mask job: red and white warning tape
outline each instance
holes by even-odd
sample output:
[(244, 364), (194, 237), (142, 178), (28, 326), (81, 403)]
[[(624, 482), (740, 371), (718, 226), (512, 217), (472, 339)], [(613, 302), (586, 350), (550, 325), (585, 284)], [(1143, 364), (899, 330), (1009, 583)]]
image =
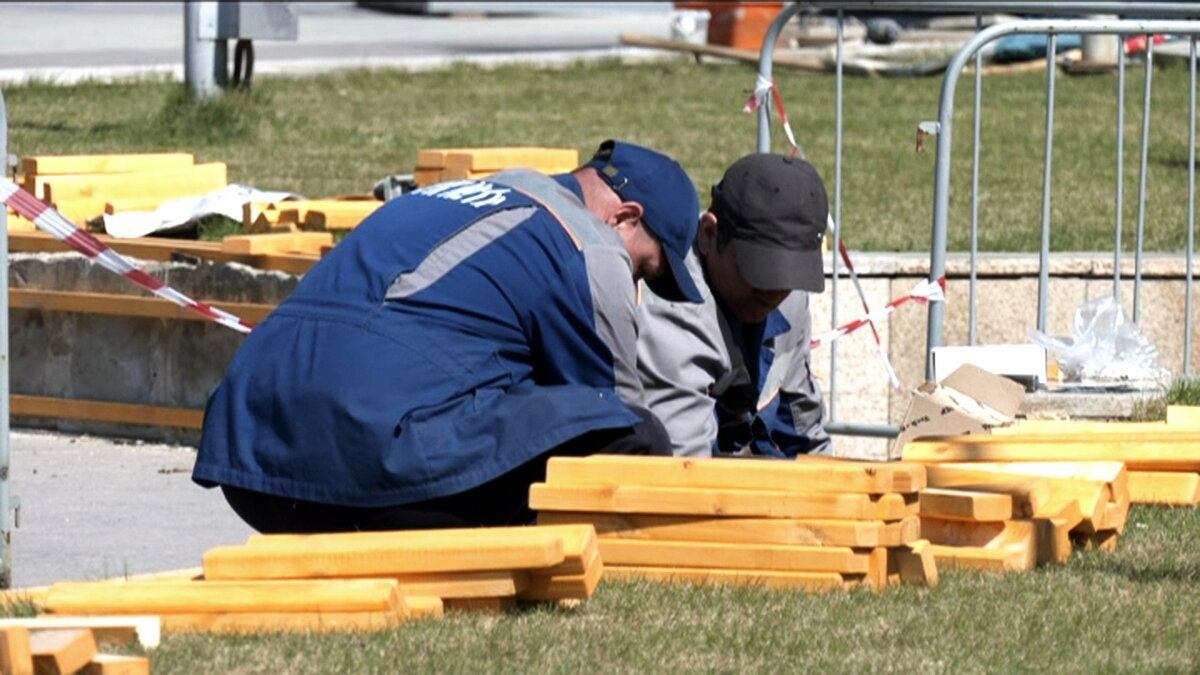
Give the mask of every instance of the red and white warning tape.
[(254, 325), (229, 313), (193, 299), (169, 286), (135, 266), (131, 261), (109, 247), (87, 232), (78, 228), (55, 210), (7, 179), (0, 179), (0, 200), (41, 229), (83, 254), (95, 260), (104, 267), (162, 298), (199, 314), (230, 329), (248, 334)]
[(802, 156), (802, 154), (788, 120), (779, 91), (773, 80), (769, 80), (758, 74), (755, 87), (742, 110), (748, 113), (756, 111), (760, 107), (767, 104), (768, 95), (772, 97), (782, 126), (792, 148), (792, 156)]
[(896, 299), (881, 308), (868, 313), (861, 317), (832, 330), (813, 337), (810, 342), (810, 350), (831, 342), (864, 326), (884, 318), (900, 306), (912, 300), (924, 303), (931, 301), (944, 301), (945, 277), (941, 276), (936, 282), (927, 280), (920, 282), (909, 294)]

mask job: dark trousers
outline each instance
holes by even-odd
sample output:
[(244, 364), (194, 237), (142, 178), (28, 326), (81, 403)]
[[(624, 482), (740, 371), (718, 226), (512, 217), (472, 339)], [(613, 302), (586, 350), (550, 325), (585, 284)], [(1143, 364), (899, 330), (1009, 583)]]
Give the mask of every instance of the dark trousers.
[(548, 457), (559, 455), (578, 456), (597, 454), (670, 454), (670, 440), (662, 423), (647, 410), (632, 408), (642, 420), (633, 427), (599, 430), (577, 437), (522, 465), (488, 482), (460, 493), (409, 504), (370, 508), (349, 507), (304, 501), (226, 486), (221, 486), (226, 499), (235, 512), (250, 526), (262, 533), (311, 533), (445, 528), (531, 524), (536, 516), (528, 507), (529, 485), (544, 480)]

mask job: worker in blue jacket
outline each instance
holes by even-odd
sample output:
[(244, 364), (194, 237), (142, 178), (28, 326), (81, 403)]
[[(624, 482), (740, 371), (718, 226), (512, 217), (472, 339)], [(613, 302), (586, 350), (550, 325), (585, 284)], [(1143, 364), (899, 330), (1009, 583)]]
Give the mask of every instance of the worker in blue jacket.
[(828, 205), (825, 188), (815, 168), (803, 160), (762, 152), (744, 157), (732, 165), (712, 192), (712, 205), (701, 217), (697, 244), (685, 261), (705, 298), (702, 304), (670, 302), (650, 291), (639, 308), (639, 364), (650, 409), (666, 424), (676, 456), (747, 454), (779, 457), (832, 453), (831, 442), (825, 427), (822, 392), (810, 368), (811, 320), (808, 295), (824, 290), (822, 239), (826, 228)]
[(552, 178), (529, 170), (509, 170), (478, 181), (455, 181), (428, 186), (383, 204), (306, 274), (292, 294), (249, 335), (208, 403), (193, 479), (204, 487), (221, 486), (232, 508), (260, 532), (324, 532), (530, 523), (528, 487), (543, 477), (548, 455), (602, 452), (671, 454), (665, 429), (647, 409), (636, 365), (636, 281), (644, 278), (659, 294), (690, 303), (702, 299), (682, 260), (695, 241), (699, 203), (688, 174), (670, 157), (630, 143), (606, 140), (591, 161), (573, 173)]

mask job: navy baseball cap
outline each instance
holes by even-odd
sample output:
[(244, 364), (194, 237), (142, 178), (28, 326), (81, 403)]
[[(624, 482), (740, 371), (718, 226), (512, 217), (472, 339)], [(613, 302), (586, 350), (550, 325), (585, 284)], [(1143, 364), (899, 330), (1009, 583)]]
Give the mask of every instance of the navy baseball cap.
[(660, 241), (671, 273), (645, 282), (654, 293), (667, 300), (700, 303), (704, 301), (683, 260), (696, 240), (700, 211), (699, 200), (691, 179), (676, 161), (665, 155), (638, 145), (608, 139), (601, 144), (595, 155), (585, 166), (594, 168), (610, 187), (625, 201), (638, 202), (643, 208), (645, 225)]

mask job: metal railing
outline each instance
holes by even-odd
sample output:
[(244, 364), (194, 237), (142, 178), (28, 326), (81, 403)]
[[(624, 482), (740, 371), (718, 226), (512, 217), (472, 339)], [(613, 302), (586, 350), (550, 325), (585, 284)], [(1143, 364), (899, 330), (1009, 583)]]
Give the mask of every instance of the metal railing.
[[(1191, 330), (1193, 319), (1194, 202), (1195, 198), (1196, 37), (1200, 34), (1200, 4), (1181, 2), (951, 2), (940, 3), (815, 0), (787, 5), (770, 25), (761, 48), (757, 86), (771, 83), (774, 48), (784, 25), (803, 8), (836, 10), (835, 77), (835, 143), (833, 211), (831, 288), (832, 326), (838, 326), (839, 259), (842, 195), (844, 39), (845, 13), (857, 10), (875, 10), (975, 14), (976, 34), (965, 42), (948, 64), (942, 84), (937, 123), (921, 125), (937, 134), (937, 144), (929, 280), (934, 282), (945, 274), (954, 98), (959, 77), (970, 59), (974, 58), (974, 105), (970, 221), (968, 342), (976, 343), (980, 121), (982, 82), (982, 46), (1002, 37), (1015, 34), (1044, 34), (1048, 36), (1047, 58), (1045, 143), (1043, 163), (1042, 226), (1039, 250), (1038, 329), (1045, 331), (1049, 289), (1049, 242), (1057, 35), (1066, 34), (1152, 35), (1162, 33), (1190, 36), (1189, 152), (1183, 373), (1191, 374)], [(1133, 320), (1138, 321), (1141, 305), (1141, 281), (1151, 97), (1153, 74), (1153, 40), (1147, 39), (1135, 255)], [(1124, 165), (1123, 151), (1125, 50), (1117, 49), (1117, 171), (1113, 293), (1119, 299), (1121, 272)], [(893, 436), (899, 431), (895, 426), (837, 421), (837, 343), (829, 344), (828, 429), (833, 433), (869, 436)], [(1029, 19), (981, 28), (983, 12), (1035, 14), (1089, 14), (1138, 15), (1138, 20), (1066, 19)], [(928, 302), (925, 378), (932, 379), (932, 350), (943, 343), (944, 300)], [(757, 151), (769, 153), (771, 144), (769, 107), (758, 107)]]
[[(8, 235), (7, 208), (0, 208), (0, 588), (9, 588), (11, 584), (11, 533), (10, 510), (11, 506), (9, 477), (10, 459), (9, 430), (10, 426), (9, 345)], [(0, 160), (6, 178), (8, 171), (8, 129), (5, 99), (0, 91)]]

